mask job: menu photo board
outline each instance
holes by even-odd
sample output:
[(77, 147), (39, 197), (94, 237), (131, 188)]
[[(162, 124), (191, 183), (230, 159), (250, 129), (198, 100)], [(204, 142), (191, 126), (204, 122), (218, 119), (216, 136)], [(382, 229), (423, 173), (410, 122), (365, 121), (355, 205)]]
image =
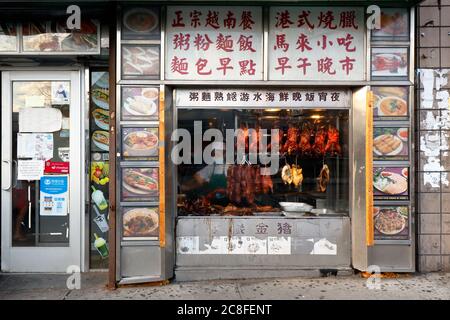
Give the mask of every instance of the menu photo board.
[(390, 160), (409, 161), (409, 128), (405, 127), (374, 127), (373, 132), (373, 152), (374, 160)]
[(376, 86), (372, 88), (374, 96), (374, 118), (378, 118), (380, 120), (387, 120), (391, 119), (407, 118), (409, 114), (409, 102), (408, 104), (409, 96), (409, 87), (405, 87), (393, 86), (389, 87), (379, 86), (381, 87)]
[(121, 87), (121, 116), (122, 120), (158, 120), (159, 106), (159, 97), (160, 93), (158, 87), (146, 87), (126, 86)]
[(374, 228), (374, 236), (375, 240), (409, 240), (410, 229), (409, 226), (410, 226), (409, 207), (405, 205), (396, 205), (392, 206), (382, 205), (374, 206), (373, 210)]
[(122, 142), (123, 158), (129, 160), (141, 160), (156, 161), (158, 160), (159, 144), (159, 129), (156, 127), (152, 128), (146, 127), (122, 127)]
[(366, 55), (364, 41), (365, 37), (364, 8), (358, 7), (274, 7), (270, 8), (268, 45), (269, 75), (269, 80), (298, 80), (359, 81), (365, 79), (365, 59)]
[(121, 169), (121, 179), (122, 183), (121, 188), (122, 201), (152, 202), (159, 202), (159, 169), (152, 167), (125, 167)]
[(247, 6), (170, 6), (167, 9), (166, 41), (167, 47), (165, 73), (165, 78), (172, 80), (263, 80), (263, 34), (262, 7)]
[(409, 167), (392, 167), (394, 166), (384, 167), (374, 166), (373, 171), (373, 192), (374, 200), (409, 200)]
[(122, 234), (123, 240), (157, 240), (159, 236), (159, 212), (158, 207), (122, 207)]

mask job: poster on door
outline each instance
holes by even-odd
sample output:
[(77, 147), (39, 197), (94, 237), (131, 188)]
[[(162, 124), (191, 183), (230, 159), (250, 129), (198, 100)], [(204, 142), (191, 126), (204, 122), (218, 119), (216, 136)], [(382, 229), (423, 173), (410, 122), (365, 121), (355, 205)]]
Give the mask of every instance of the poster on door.
[(69, 179), (67, 175), (46, 175), (41, 178), (40, 183), (40, 216), (66, 216), (68, 213), (68, 202), (69, 198), (68, 189), (68, 183)]

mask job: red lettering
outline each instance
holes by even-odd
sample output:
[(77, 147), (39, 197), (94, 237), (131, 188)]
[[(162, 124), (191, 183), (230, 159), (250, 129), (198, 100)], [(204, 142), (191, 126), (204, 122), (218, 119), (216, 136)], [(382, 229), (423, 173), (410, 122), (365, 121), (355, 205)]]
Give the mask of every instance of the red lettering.
[(280, 28), (280, 27), (284, 29), (287, 28), (289, 28), (293, 23), (290, 19), (290, 14), (288, 10), (284, 10), (286, 11), (278, 12), (277, 11), (276, 18), (276, 22), (275, 26), (276, 28)]
[(284, 53), (285, 52), (289, 49), (289, 43), (286, 42), (286, 34), (277, 34), (276, 37), (276, 43), (273, 50), (282, 49)]
[(194, 45), (198, 51), (203, 50), (203, 51), (207, 51), (213, 42), (209, 37), (207, 34), (201, 35), (202, 34), (197, 34), (194, 39)]
[(185, 50), (185, 51), (189, 49), (190, 47), (189, 41), (190, 39), (190, 34), (186, 34), (180, 33), (179, 34), (175, 34), (173, 37), (173, 49), (176, 50), (176, 49)]
[(334, 25), (333, 26), (334, 16), (332, 11), (328, 11), (324, 14), (323, 12), (320, 12), (320, 14), (318, 18), (319, 22), (318, 27), (322, 26), (324, 28), (332, 29), (336, 29), (337, 27), (338, 26)]
[(175, 55), (171, 61), (171, 72), (174, 73), (176, 72), (180, 74), (184, 75), (188, 74), (187, 69), (188, 71), (188, 63), (186, 62), (186, 58), (184, 58), (180, 59), (176, 56)]
[(318, 72), (326, 73), (330, 75), (332, 75), (336, 74), (336, 71), (332, 68), (333, 64), (333, 62), (331, 58), (326, 57), (326, 58), (319, 59), (317, 62), (318, 62)]
[(195, 10), (190, 13), (191, 22), (191, 26), (195, 28), (196, 28), (201, 25), (200, 22), (200, 17), (202, 14), (202, 13), (196, 10)]
[(252, 12), (250, 11), (243, 11), (242, 13), (241, 20), (241, 24), (240, 22), (239, 26), (242, 26), (243, 31), (248, 29), (252, 30), (252, 26), (256, 23), (252, 20)]
[(229, 35), (225, 36), (221, 33), (219, 33), (216, 43), (216, 49), (218, 50), (222, 50), (226, 52), (233, 52), (233, 41), (231, 36)]
[(340, 13), (340, 21), (339, 26), (342, 28), (351, 28), (358, 29), (358, 26), (356, 22), (356, 15), (355, 11), (345, 11)]
[(246, 74), (251, 75), (255, 75), (256, 69), (255, 70), (256, 64), (253, 60), (249, 59), (251, 60), (245, 60), (239, 61), (240, 69), (240, 74), (241, 76)]
[(346, 72), (347, 76), (352, 69), (353, 71), (353, 63), (357, 60), (353, 59), (352, 59), (347, 56), (345, 59), (341, 60), (339, 60), (339, 64), (340, 62), (342, 66), (342, 69)]
[(209, 25), (210, 26), (215, 29), (216, 29), (220, 28), (218, 20), (218, 12), (214, 11), (208, 11), (207, 17), (206, 20), (205, 27)]
[(226, 70), (229, 69), (235, 69), (231, 66), (229, 66), (231, 59), (229, 58), (221, 58), (219, 61), (221, 66), (215, 69), (219, 70), (223, 70), (223, 75), (226, 75)]
[(224, 18), (224, 27), (230, 29), (234, 29), (236, 25), (236, 18), (234, 17), (234, 13), (230, 11), (228, 11), (226, 15), (227, 16), (225, 20)]
[(309, 63), (308, 58), (299, 58), (297, 61), (301, 63), (297, 65), (297, 68), (301, 69), (303, 71), (303, 75), (306, 75), (306, 68), (312, 65)]
[(309, 29), (314, 29), (314, 25), (308, 20), (308, 18), (311, 12), (309, 11), (302, 11), (302, 12), (298, 17), (297, 23), (297, 27), (301, 27), (306, 24), (306, 26), (307, 24)]
[(239, 47), (239, 51), (247, 51), (256, 52), (256, 51), (252, 46), (253, 42), (252, 40), (253, 36), (247, 36), (241, 35), (238, 40)]
[(172, 23), (172, 27), (185, 27), (185, 24), (183, 22), (182, 11), (176, 11), (175, 13), (176, 17), (174, 19)]
[(344, 46), (347, 52), (353, 52), (357, 49), (356, 48), (354, 45), (353, 48), (349, 48), (352, 43), (352, 42), (354, 38), (352, 35), (348, 34), (347, 34), (345, 38), (337, 38), (337, 42), (339, 46)]
[(310, 44), (308, 38), (305, 34), (301, 33), (298, 38), (297, 43), (296, 42), (297, 46), (296, 49), (300, 49), (301, 52), (304, 52), (305, 50), (309, 51), (313, 50), (312, 49), (309, 44)]
[(200, 75), (208, 75), (212, 74), (212, 70), (211, 69), (207, 71), (202, 71), (206, 68), (208, 61), (209, 60), (205, 59), (199, 58), (197, 62), (196, 61), (197, 73)]
[(282, 58), (277, 58), (278, 62), (278, 66), (274, 68), (276, 69), (274, 70), (281, 70), (282, 75), (284, 75), (285, 71), (285, 69), (290, 69), (293, 67), (287, 64), (290, 58), (285, 57), (280, 57)]

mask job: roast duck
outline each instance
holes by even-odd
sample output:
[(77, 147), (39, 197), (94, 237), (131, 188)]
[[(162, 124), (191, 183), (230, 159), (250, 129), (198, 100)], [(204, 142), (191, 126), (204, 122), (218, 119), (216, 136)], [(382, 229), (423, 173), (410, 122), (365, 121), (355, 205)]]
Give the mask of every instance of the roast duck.
[[(341, 155), (341, 147), (339, 143), (339, 132), (333, 125), (329, 125), (327, 129), (323, 126), (318, 128), (314, 131), (309, 124), (304, 124), (301, 130), (293, 126), (288, 128), (286, 141), (281, 147), (281, 152), (289, 154), (298, 153), (305, 155), (323, 156), (327, 154), (332, 155)], [(312, 139), (313, 143), (310, 143)]]

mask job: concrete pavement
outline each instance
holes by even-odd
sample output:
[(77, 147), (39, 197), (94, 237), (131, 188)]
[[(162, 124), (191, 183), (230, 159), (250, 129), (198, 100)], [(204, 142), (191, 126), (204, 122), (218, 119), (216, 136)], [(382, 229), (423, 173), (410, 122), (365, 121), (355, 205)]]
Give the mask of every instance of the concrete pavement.
[(366, 287), (367, 280), (358, 275), (316, 278), (294, 278), (251, 280), (233, 280), (186, 282), (178, 282), (174, 281), (165, 286), (145, 287), (125, 287), (111, 291), (106, 289), (107, 273), (91, 272), (82, 275), (80, 290), (70, 290), (65, 286), (68, 275), (38, 274), (0, 274), (0, 300), (9, 299), (50, 299), (54, 300), (67, 299), (93, 299), (97, 300), (110, 299), (181, 299), (206, 299), (210, 300), (223, 299), (249, 300), (254, 299), (272, 300), (283, 299), (305, 300), (336, 299), (425, 299), (450, 299), (450, 273), (436, 273), (408, 275), (392, 279), (381, 279), (380, 288), (371, 290)]

